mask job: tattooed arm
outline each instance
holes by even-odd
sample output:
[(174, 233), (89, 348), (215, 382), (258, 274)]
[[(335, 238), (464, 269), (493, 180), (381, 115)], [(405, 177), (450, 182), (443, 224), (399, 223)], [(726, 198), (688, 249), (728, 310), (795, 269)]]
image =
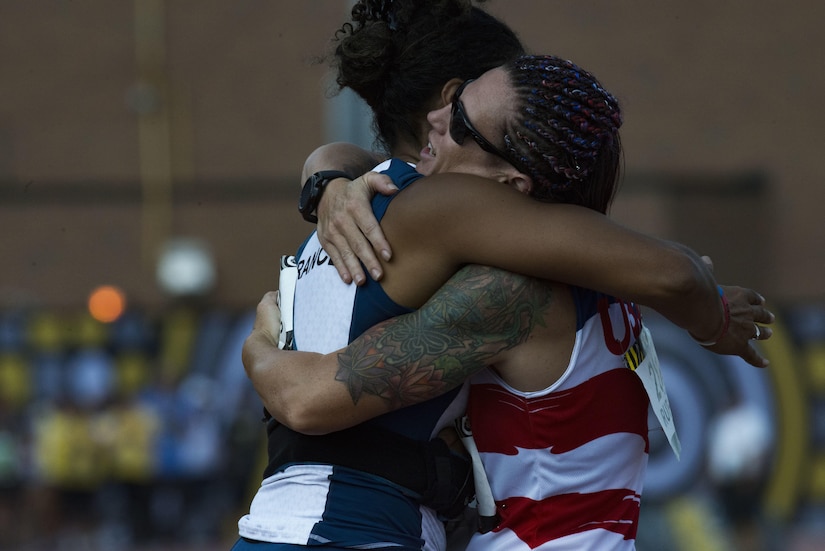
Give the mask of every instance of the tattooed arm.
[(493, 268), (472, 265), (459, 270), (420, 310), (378, 324), (363, 334), (344, 349), (325, 355), (302, 352), (285, 352), (277, 348), (278, 313), (273, 294), (268, 295), (259, 303), (255, 326), (243, 349), (244, 366), (267, 410), (279, 421), (300, 432), (318, 434), (342, 429), (395, 409), (430, 399), (455, 388), (476, 371), (503, 358), (509, 350), (525, 342), (535, 327), (544, 325), (546, 311), (552, 301), (552, 289), (539, 281)]

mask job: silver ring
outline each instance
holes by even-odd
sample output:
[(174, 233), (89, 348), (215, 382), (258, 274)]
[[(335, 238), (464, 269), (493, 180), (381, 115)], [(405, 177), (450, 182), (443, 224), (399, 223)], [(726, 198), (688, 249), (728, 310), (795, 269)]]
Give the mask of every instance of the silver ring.
[(756, 330), (756, 334), (753, 340), (759, 340), (759, 339), (761, 335), (761, 330), (759, 326), (760, 325), (754, 324)]

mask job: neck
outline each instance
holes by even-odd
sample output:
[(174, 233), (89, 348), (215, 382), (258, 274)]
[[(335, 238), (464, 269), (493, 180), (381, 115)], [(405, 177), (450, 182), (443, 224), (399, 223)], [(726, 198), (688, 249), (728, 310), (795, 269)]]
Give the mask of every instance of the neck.
[(420, 155), (421, 147), (419, 144), (407, 141), (398, 144), (391, 153), (393, 157), (398, 158), (407, 162), (416, 163), (420, 162)]

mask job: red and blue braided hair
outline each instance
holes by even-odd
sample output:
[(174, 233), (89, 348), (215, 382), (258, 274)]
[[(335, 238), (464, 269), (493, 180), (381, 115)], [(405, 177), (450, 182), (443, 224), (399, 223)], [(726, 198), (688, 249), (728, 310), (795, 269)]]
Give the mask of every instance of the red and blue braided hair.
[(540, 201), (578, 204), (606, 214), (616, 192), (622, 152), (619, 131), (622, 121), (621, 109), (615, 97), (603, 87), (593, 75), (569, 61), (553, 56), (528, 55), (519, 57), (504, 65), (517, 96), (518, 116), (508, 123), (504, 139), (506, 147), (529, 172), (534, 184), (531, 195)]

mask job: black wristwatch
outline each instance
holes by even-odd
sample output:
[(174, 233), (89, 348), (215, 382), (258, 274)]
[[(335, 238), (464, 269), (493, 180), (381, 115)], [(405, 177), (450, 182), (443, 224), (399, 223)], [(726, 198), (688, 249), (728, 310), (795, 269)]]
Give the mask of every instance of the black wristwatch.
[(298, 208), (304, 219), (312, 223), (317, 223), (318, 219), (315, 213), (324, 191), (328, 183), (332, 180), (338, 178), (342, 178), (353, 179), (350, 175), (341, 171), (334, 170), (318, 171), (311, 175), (305, 183), (302, 189), (299, 201)]

